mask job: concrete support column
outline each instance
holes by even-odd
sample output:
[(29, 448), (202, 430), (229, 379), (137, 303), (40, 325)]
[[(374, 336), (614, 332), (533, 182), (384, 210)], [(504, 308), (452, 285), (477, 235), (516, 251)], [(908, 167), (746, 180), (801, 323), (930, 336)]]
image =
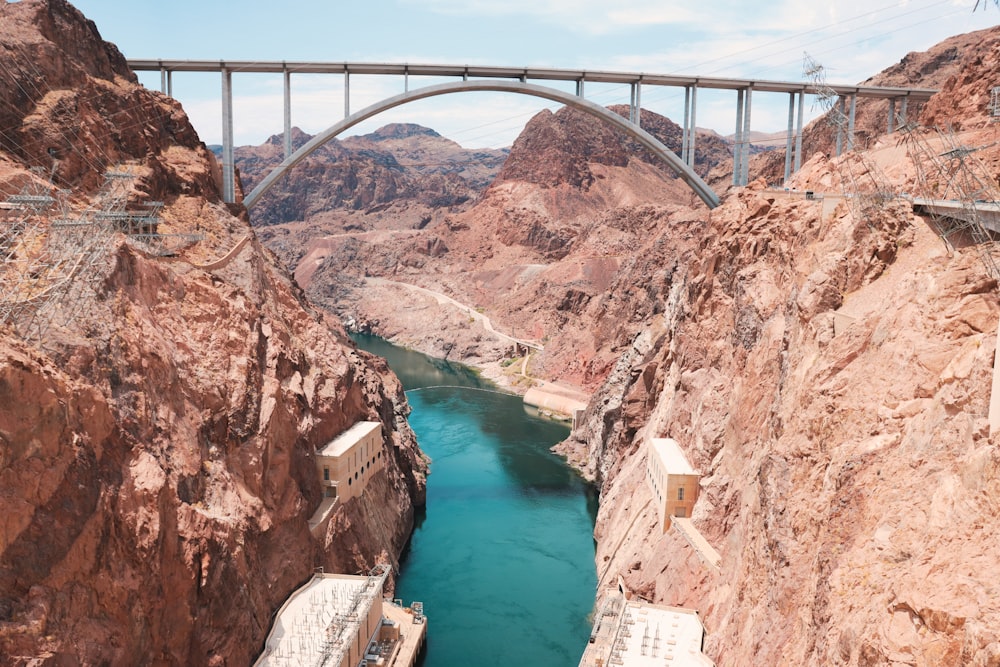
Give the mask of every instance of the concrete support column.
[(576, 81), (576, 93), (577, 97), (584, 98), (584, 80), (582, 78)]
[(786, 136), (786, 142), (784, 176), (783, 182), (787, 183), (790, 178), (791, 172), (793, 140), (793, 129), (795, 105), (795, 92), (789, 94), (788, 124)]
[(741, 163), (742, 159), (742, 142), (743, 120), (744, 96), (744, 89), (740, 88), (737, 92), (737, 109), (736, 124), (733, 145), (733, 171), (732, 184), (735, 186), (740, 185), (739, 178), (742, 171)]
[(629, 119), (631, 123), (636, 123), (636, 105), (637, 85), (633, 82), (630, 86), (630, 96)]
[[(842, 122), (838, 122), (837, 125), (836, 148), (835, 156), (840, 156), (843, 148), (843, 141), (844, 127)], [(845, 98), (839, 95), (837, 103), (837, 113), (840, 118), (844, 117)]]
[(696, 112), (697, 90), (697, 84), (691, 87), (691, 110), (689, 127), (688, 156), (689, 157), (688, 166), (693, 167), (695, 160), (696, 126)]
[(894, 132), (895, 114), (895, 106), (896, 98), (890, 98), (888, 108), (887, 134), (891, 134)]
[(408, 67), (404, 67), (404, 93), (409, 93), (409, 76)]
[(850, 151), (854, 149), (856, 106), (857, 94), (852, 94), (850, 99), (847, 140), (847, 150)]
[(794, 169), (797, 173), (801, 168), (802, 156), (803, 115), (804, 109), (804, 91), (798, 94), (798, 104), (796, 133), (795, 160)]
[(166, 68), (161, 65), (160, 73), (161, 75), (161, 93), (167, 94), (167, 82), (168, 72)]
[(743, 145), (741, 167), (742, 168), (740, 184), (744, 186), (748, 184), (750, 153), (751, 112), (751, 103), (752, 87), (748, 87), (745, 96), (744, 126), (743, 139)]
[(290, 72), (287, 67), (283, 67), (283, 99), (284, 133), (283, 137), (284, 141), (284, 158), (286, 159), (292, 154), (291, 145), (291, 107), (290, 92), (291, 88), (290, 83)]
[(688, 144), (689, 138), (690, 114), (690, 108), (691, 86), (685, 86), (684, 114), (682, 130), (682, 135), (681, 158), (685, 164), (689, 164), (689, 156), (688, 158), (689, 148)]
[(637, 126), (641, 127), (641, 83), (635, 83), (635, 113), (634, 122)]
[(222, 139), (223, 143), (222, 156), (222, 193), (224, 203), (235, 203), (235, 180), (233, 132), (232, 95), (232, 82), (231, 71), (223, 65), (221, 70), (222, 80)]
[(173, 97), (172, 88), (172, 71), (168, 70), (167, 75), (167, 95), (172, 98)]
[(347, 118), (350, 114), (350, 77), (349, 72), (345, 68), (344, 77), (344, 117)]
[(900, 121), (903, 125), (907, 123), (907, 113), (908, 97), (903, 97), (901, 101), (900, 112)]

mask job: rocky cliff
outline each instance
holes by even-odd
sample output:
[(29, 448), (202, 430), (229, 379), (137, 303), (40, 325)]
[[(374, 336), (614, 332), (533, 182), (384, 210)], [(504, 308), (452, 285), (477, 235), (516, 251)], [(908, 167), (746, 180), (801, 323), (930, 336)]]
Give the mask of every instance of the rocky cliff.
[[(352, 573), (399, 558), (423, 495), (424, 463), (407, 426), (401, 389), (380, 362), (354, 350), (339, 327), (314, 310), (268, 252), (257, 243), (240, 207), (227, 207), (219, 201), (216, 164), (175, 102), (138, 86), (118, 50), (101, 40), (97, 28), (63, 0), (26, 0), (0, 4), (0, 125), (0, 190), (8, 196), (36, 177), (27, 167), (43, 167), (58, 188), (71, 190), (70, 213), (90, 205), (106, 169), (127, 167), (135, 177), (130, 206), (151, 199), (163, 200), (161, 234), (198, 234), (200, 240), (168, 257), (150, 253), (118, 233), (90, 270), (73, 274), (77, 282), (91, 285), (86, 299), (53, 302), (64, 316), (39, 340), (7, 324), (0, 335), (0, 649), (3, 664), (247, 664), (261, 647), (274, 609), (316, 568)], [(380, 420), (390, 457), (363, 497), (342, 505), (314, 537), (307, 523), (322, 497), (312, 452), (359, 419)]]
[[(1000, 604), (994, 584), (999, 533), (992, 518), (1000, 498), (1000, 451), (988, 417), (1000, 309), (996, 285), (972, 247), (951, 249), (901, 200), (856, 218), (847, 205), (832, 206), (770, 191), (760, 182), (732, 191), (694, 234), (683, 229), (662, 288), (660, 305), (629, 340), (563, 451), (601, 485), (597, 559), (600, 581), (612, 586), (620, 575), (628, 589), (649, 600), (698, 608), (708, 631), (705, 650), (719, 665), (991, 665), (1000, 663)], [(723, 556), (719, 574), (707, 567), (677, 531), (659, 534), (657, 512), (645, 482), (646, 438), (667, 436), (677, 439), (704, 477), (692, 522)], [(998, 75), (994, 30), (960, 38), (971, 45), (958, 56), (938, 95), (923, 110), (923, 120), (964, 128), (957, 138), (968, 146), (988, 146), (994, 130), (966, 99), (982, 96)], [(797, 189), (839, 190), (837, 162), (817, 154), (793, 180)], [(880, 141), (869, 156), (904, 187), (913, 184), (913, 167), (896, 141)], [(980, 152), (986, 163), (995, 165), (999, 150), (994, 145)], [(629, 283), (649, 284), (640, 273)], [(934, 61), (914, 56), (910, 63)]]
[[(493, 377), (524, 388), (527, 375), (588, 386), (600, 382), (617, 355), (624, 329), (613, 318), (636, 322), (642, 316), (628, 311), (616, 289), (632, 294), (647, 291), (645, 287), (620, 284), (621, 266), (651, 261), (643, 249), (654, 237), (649, 233), (670, 218), (682, 226), (700, 217), (701, 204), (673, 174), (623, 135), (602, 126), (580, 112), (568, 108), (539, 114), (527, 124), (497, 178), (469, 210), (450, 214), (420, 230), (403, 230), (332, 235), (311, 241), (296, 264), (295, 276), (311, 298), (346, 319), (365, 322), (377, 332), (428, 352), (492, 367)], [(495, 364), (506, 355), (515, 354), (508, 336), (545, 342), (545, 349), (526, 362), (508, 363), (505, 377)], [(669, 145), (679, 145), (680, 129), (667, 119), (643, 110), (643, 126)], [(697, 168), (707, 171), (724, 159), (725, 142), (719, 138), (704, 145), (716, 147)], [(407, 288), (411, 283), (460, 302), (460, 307), (443, 297)], [(490, 318), (493, 331), (479, 324), (477, 310)]]

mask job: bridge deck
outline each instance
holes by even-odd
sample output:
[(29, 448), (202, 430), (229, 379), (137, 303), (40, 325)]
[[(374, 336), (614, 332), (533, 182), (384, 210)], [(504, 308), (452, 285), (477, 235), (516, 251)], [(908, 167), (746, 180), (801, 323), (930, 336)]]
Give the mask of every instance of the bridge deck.
[[(128, 64), (133, 71), (212, 72), (293, 73), (422, 76), (477, 78), (528, 79), (554, 81), (635, 84), (734, 90), (751, 88), (755, 91), (816, 94), (821, 92), (818, 87), (810, 82), (797, 82), (756, 79), (727, 78), (616, 71), (522, 67), (434, 64), (344, 62), (293, 61), (129, 59)], [(926, 100), (936, 93), (936, 89), (866, 86), (846, 84), (826, 84), (824, 91), (831, 89), (837, 94), (886, 99), (904, 97), (914, 100)]]

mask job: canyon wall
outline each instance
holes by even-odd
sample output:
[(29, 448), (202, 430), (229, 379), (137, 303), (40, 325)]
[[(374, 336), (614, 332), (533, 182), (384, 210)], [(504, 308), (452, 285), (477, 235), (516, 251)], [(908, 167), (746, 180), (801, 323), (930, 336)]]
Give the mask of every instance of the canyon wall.
[[(106, 169), (127, 167), (136, 178), (130, 201), (163, 200), (161, 234), (197, 234), (200, 240), (166, 257), (150, 253), (118, 234), (93, 269), (75, 278), (91, 286), (84, 300), (56, 303), (64, 316), (40, 340), (7, 325), (0, 336), (0, 654), (3, 664), (248, 664), (262, 646), (274, 609), (316, 568), (357, 574), (382, 561), (396, 564), (423, 498), (425, 463), (406, 424), (403, 391), (382, 362), (354, 349), (338, 324), (312, 308), (272, 255), (257, 242), (241, 207), (220, 202), (217, 165), (175, 101), (137, 86), (122, 57), (79, 12), (61, 0), (26, 0), (0, 4), (0, 92), (9, 103), (0, 110), (0, 191), (9, 196), (37, 176), (26, 168), (43, 167), (58, 188), (70, 189), (73, 210), (90, 205)], [(381, 420), (389, 460), (361, 498), (339, 505), (328, 522), (313, 536), (307, 523), (323, 497), (312, 453), (357, 420)]]
[[(597, 563), (601, 585), (614, 585), (619, 576), (630, 591), (652, 601), (696, 608), (708, 629), (705, 650), (719, 665), (1000, 665), (1000, 601), (995, 586), (1000, 533), (993, 519), (1000, 501), (1000, 451), (988, 419), (1000, 310), (996, 282), (969, 244), (946, 245), (924, 218), (915, 217), (904, 199), (857, 217), (844, 202), (834, 205), (768, 189), (762, 180), (730, 191), (669, 271), (661, 309), (634, 334), (562, 451), (601, 486)], [(999, 74), (996, 29), (963, 37), (970, 47), (950, 63), (951, 73), (921, 114), (926, 123), (952, 122), (964, 146), (987, 146), (979, 156), (995, 176), (999, 151), (989, 143), (995, 132), (982, 103)], [(722, 555), (721, 572), (712, 572), (676, 530), (662, 534), (645, 476), (646, 439), (676, 438), (703, 477), (692, 523)], [(836, 193), (841, 188), (836, 162), (816, 154), (792, 180), (797, 189)], [(893, 137), (871, 142), (871, 157), (905, 189), (914, 183), (913, 167)], [(677, 228), (680, 239), (690, 238), (690, 230)]]

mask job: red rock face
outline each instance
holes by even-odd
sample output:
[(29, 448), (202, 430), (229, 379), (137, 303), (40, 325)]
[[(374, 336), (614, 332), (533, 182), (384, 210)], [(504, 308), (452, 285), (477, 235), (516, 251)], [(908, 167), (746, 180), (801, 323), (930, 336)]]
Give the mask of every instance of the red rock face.
[[(728, 195), (677, 260), (663, 314), (643, 326), (617, 361), (563, 452), (602, 484), (597, 528), (599, 577), (609, 583), (621, 576), (627, 587), (652, 600), (698, 608), (708, 629), (706, 652), (719, 664), (859, 665), (986, 665), (999, 661), (1000, 604), (992, 593), (995, 566), (983, 555), (1000, 545), (990, 515), (999, 498), (997, 440), (987, 420), (1000, 312), (996, 287), (971, 246), (950, 252), (927, 224), (899, 202), (863, 219), (854, 219), (846, 206), (828, 207), (765, 190), (762, 180)], [(995, 170), (999, 153), (979, 106), (964, 103), (1000, 75), (994, 53), (997, 30), (953, 38), (927, 54), (910, 54), (894, 75), (910, 81), (933, 81), (935, 62), (946, 70), (941, 93), (926, 105), (922, 117), (964, 128), (956, 137)], [(722, 573), (711, 574), (677, 532), (661, 535), (644, 477), (644, 439), (661, 436), (677, 438), (704, 477), (692, 521), (722, 554)], [(883, 137), (870, 153), (900, 190), (912, 187), (914, 175), (904, 148)], [(816, 155), (794, 179), (798, 189), (840, 190), (835, 162)], [(958, 59), (948, 55), (955, 44), (965, 44)]]
[[(5, 106), (0, 182), (5, 194), (17, 191), (33, 164), (52, 165), (48, 148), (56, 146), (56, 184), (73, 187), (76, 205), (86, 205), (105, 168), (128, 162), (137, 178), (132, 199), (163, 199), (161, 233), (200, 233), (204, 239), (168, 258), (149, 256), (117, 236), (108, 254), (83, 279), (93, 288), (67, 325), (55, 324), (42, 342), (22, 340), (8, 327), (0, 338), (0, 578), (0, 652), (9, 664), (248, 664), (262, 645), (274, 610), (315, 568), (354, 573), (381, 561), (395, 563), (410, 532), (415, 504), (422, 504), (425, 466), (402, 416), (406, 410), (401, 389), (383, 365), (354, 350), (338, 325), (313, 311), (270, 254), (255, 241), (247, 221), (219, 202), (216, 166), (175, 102), (136, 86), (116, 49), (100, 41), (93, 25), (60, 0), (0, 4), (1, 88), (27, 92), (14, 111)], [(311, 536), (307, 522), (322, 498), (312, 452), (362, 418), (382, 421), (390, 461), (361, 498), (339, 506), (319, 537)], [(66, 314), (74, 304), (59, 303)]]

